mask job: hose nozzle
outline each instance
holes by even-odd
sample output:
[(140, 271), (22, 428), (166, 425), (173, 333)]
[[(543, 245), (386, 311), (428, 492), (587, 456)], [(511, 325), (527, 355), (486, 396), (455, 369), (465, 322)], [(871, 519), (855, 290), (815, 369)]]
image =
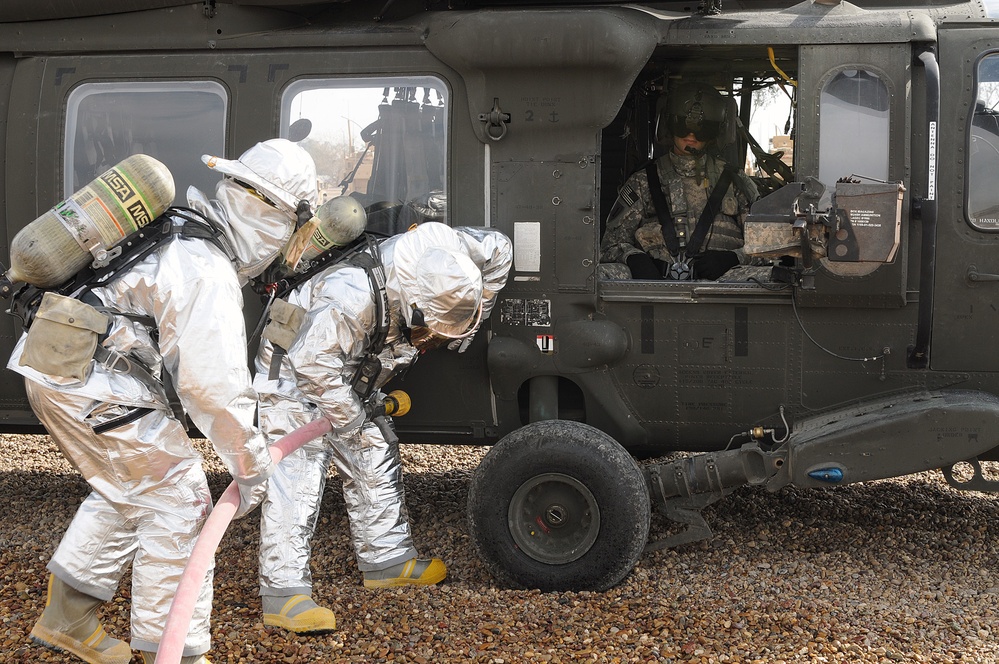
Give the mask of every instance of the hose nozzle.
[(384, 400), (385, 414), (389, 416), (401, 416), (407, 414), (411, 407), (411, 401), (409, 395), (405, 392), (401, 390), (395, 390), (385, 396)]

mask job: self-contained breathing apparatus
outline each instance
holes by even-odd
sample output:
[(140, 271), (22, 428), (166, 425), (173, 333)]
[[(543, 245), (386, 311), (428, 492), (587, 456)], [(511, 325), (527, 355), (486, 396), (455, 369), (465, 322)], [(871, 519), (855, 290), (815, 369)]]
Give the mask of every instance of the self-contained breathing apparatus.
[(95, 288), (105, 286), (164, 244), (176, 238), (203, 239), (213, 243), (232, 261), (234, 254), (223, 232), (200, 213), (187, 207), (174, 206), (148, 225), (136, 231), (115, 248), (121, 250), (108, 255), (104, 260), (95, 260), (64, 283), (52, 288), (40, 288), (26, 283), (12, 295), (10, 313), (21, 319), (24, 330), (30, 328), (44, 293), (50, 293), (82, 300), (94, 299), (90, 292)]
[[(49, 289), (27, 284), (11, 292), (11, 305), (8, 312), (21, 320), (23, 330), (28, 333), (21, 363), (46, 374), (84, 381), (88, 374), (91, 360), (96, 360), (112, 372), (129, 374), (154, 389), (160, 385), (178, 420), (186, 426), (186, 416), (166, 371), (158, 379), (135, 358), (123, 355), (102, 345), (109, 329), (112, 316), (122, 316), (147, 327), (153, 340), (157, 337), (156, 322), (152, 317), (129, 314), (103, 305), (92, 290), (109, 284), (163, 245), (177, 238), (205, 240), (212, 243), (232, 261), (235, 255), (223, 232), (197, 211), (184, 207), (170, 207), (162, 215), (127, 237), (102, 259), (96, 259), (61, 285)], [(139, 417), (151, 409), (139, 408), (126, 416), (97, 426), (94, 432), (101, 433)]]
[(286, 266), (275, 265), (252, 283), (252, 287), (265, 301), (265, 308), (257, 328), (262, 329), (261, 336), (272, 343), (273, 351), (268, 376), (272, 380), (278, 377), (282, 358), (295, 338), (304, 319), (305, 311), (283, 299), (298, 286), (335, 264), (346, 262), (365, 271), (370, 282), (375, 301), (377, 326), (372, 336), (370, 344), (351, 380), (353, 390), (363, 402), (367, 414), (374, 419), (392, 410), (392, 405), (375, 398), (377, 383), (382, 367), (379, 357), (387, 338), (390, 320), (390, 312), (385, 280), (385, 273), (376, 239), (369, 233), (364, 233), (346, 246), (330, 248), (296, 271), (288, 275)]

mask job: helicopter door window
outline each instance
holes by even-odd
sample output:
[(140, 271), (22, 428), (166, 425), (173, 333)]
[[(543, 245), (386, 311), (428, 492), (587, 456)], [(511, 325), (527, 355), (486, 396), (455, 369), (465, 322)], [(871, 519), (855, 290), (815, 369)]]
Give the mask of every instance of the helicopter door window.
[(429, 76), (355, 79), (301, 79), (290, 85), (282, 96), (281, 135), (299, 142), (316, 160), (321, 202), (340, 195), (351, 195), (362, 202), (368, 214), (368, 229), (374, 233), (393, 234), (423, 220), (446, 221), (446, 167), (447, 89), (441, 80)]
[(860, 69), (839, 71), (824, 86), (819, 98), (819, 180), (830, 186), (840, 179), (854, 175), (877, 180), (887, 180), (889, 172), (889, 90), (877, 73)]
[(999, 54), (993, 54), (980, 59), (977, 70), (976, 102), (971, 121), (968, 168), (968, 204), (969, 220), (972, 226), (980, 230), (999, 231)]
[(153, 157), (165, 164), (174, 176), (179, 201), (183, 204), (188, 184), (206, 191), (213, 191), (217, 177), (203, 167), (199, 159), (202, 154), (220, 154), (224, 151), (227, 101), (225, 90), (220, 84), (208, 81), (168, 82), (92, 82), (79, 86), (68, 97), (64, 153), (64, 193), (67, 197), (106, 170), (130, 155), (142, 153)]

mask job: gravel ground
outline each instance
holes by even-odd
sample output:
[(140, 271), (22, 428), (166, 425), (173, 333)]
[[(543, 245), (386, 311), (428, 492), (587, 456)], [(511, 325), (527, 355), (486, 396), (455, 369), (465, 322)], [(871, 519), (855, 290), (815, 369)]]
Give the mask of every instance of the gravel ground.
[[(216, 577), (212, 662), (302, 664), (310, 662), (766, 662), (999, 662), (997, 552), (999, 500), (989, 495), (953, 491), (937, 472), (830, 490), (740, 490), (704, 511), (716, 534), (708, 541), (643, 556), (633, 573), (614, 589), (601, 593), (543, 593), (498, 588), (475, 556), (464, 514), (468, 478), (486, 450), (476, 447), (403, 446), (409, 507), (417, 544), (423, 554), (441, 556), (449, 566), (449, 581), (437, 587), (383, 591), (364, 590), (354, 561), (338, 479), (330, 479), (314, 550), (316, 599), (337, 612), (339, 631), (326, 636), (300, 637), (262, 626), (256, 588), (257, 526), (254, 517), (234, 523), (223, 542)], [(0, 493), (6, 504), (0, 524), (0, 662), (69, 662), (78, 660), (32, 644), (27, 635), (44, 606), (47, 562), (87, 488), (45, 436), (0, 436)], [(118, 598), (102, 611), (109, 633), (128, 638), (129, 582), (127, 576)], [(213, 461), (210, 476), (216, 498), (229, 481)], [(653, 534), (668, 532), (671, 526), (654, 513)]]

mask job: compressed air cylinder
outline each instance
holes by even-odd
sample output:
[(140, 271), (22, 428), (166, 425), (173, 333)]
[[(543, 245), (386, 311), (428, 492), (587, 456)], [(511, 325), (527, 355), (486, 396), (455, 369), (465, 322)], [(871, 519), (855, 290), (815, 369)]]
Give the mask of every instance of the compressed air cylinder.
[(162, 214), (173, 203), (175, 188), (173, 177), (165, 165), (150, 156), (138, 153), (125, 159), (33, 221), (16, 234), (11, 244), (11, 266), (4, 276), (11, 282), (26, 282), (41, 288), (49, 288), (62, 284), (96, 258), (103, 258), (109, 249)]
[(309, 243), (301, 257), (299, 265), (306, 265), (322, 253), (334, 246), (343, 247), (359, 237), (366, 227), (366, 214), (362, 205), (355, 199), (349, 196), (339, 196), (325, 202), (315, 211), (320, 223), (311, 236)]

